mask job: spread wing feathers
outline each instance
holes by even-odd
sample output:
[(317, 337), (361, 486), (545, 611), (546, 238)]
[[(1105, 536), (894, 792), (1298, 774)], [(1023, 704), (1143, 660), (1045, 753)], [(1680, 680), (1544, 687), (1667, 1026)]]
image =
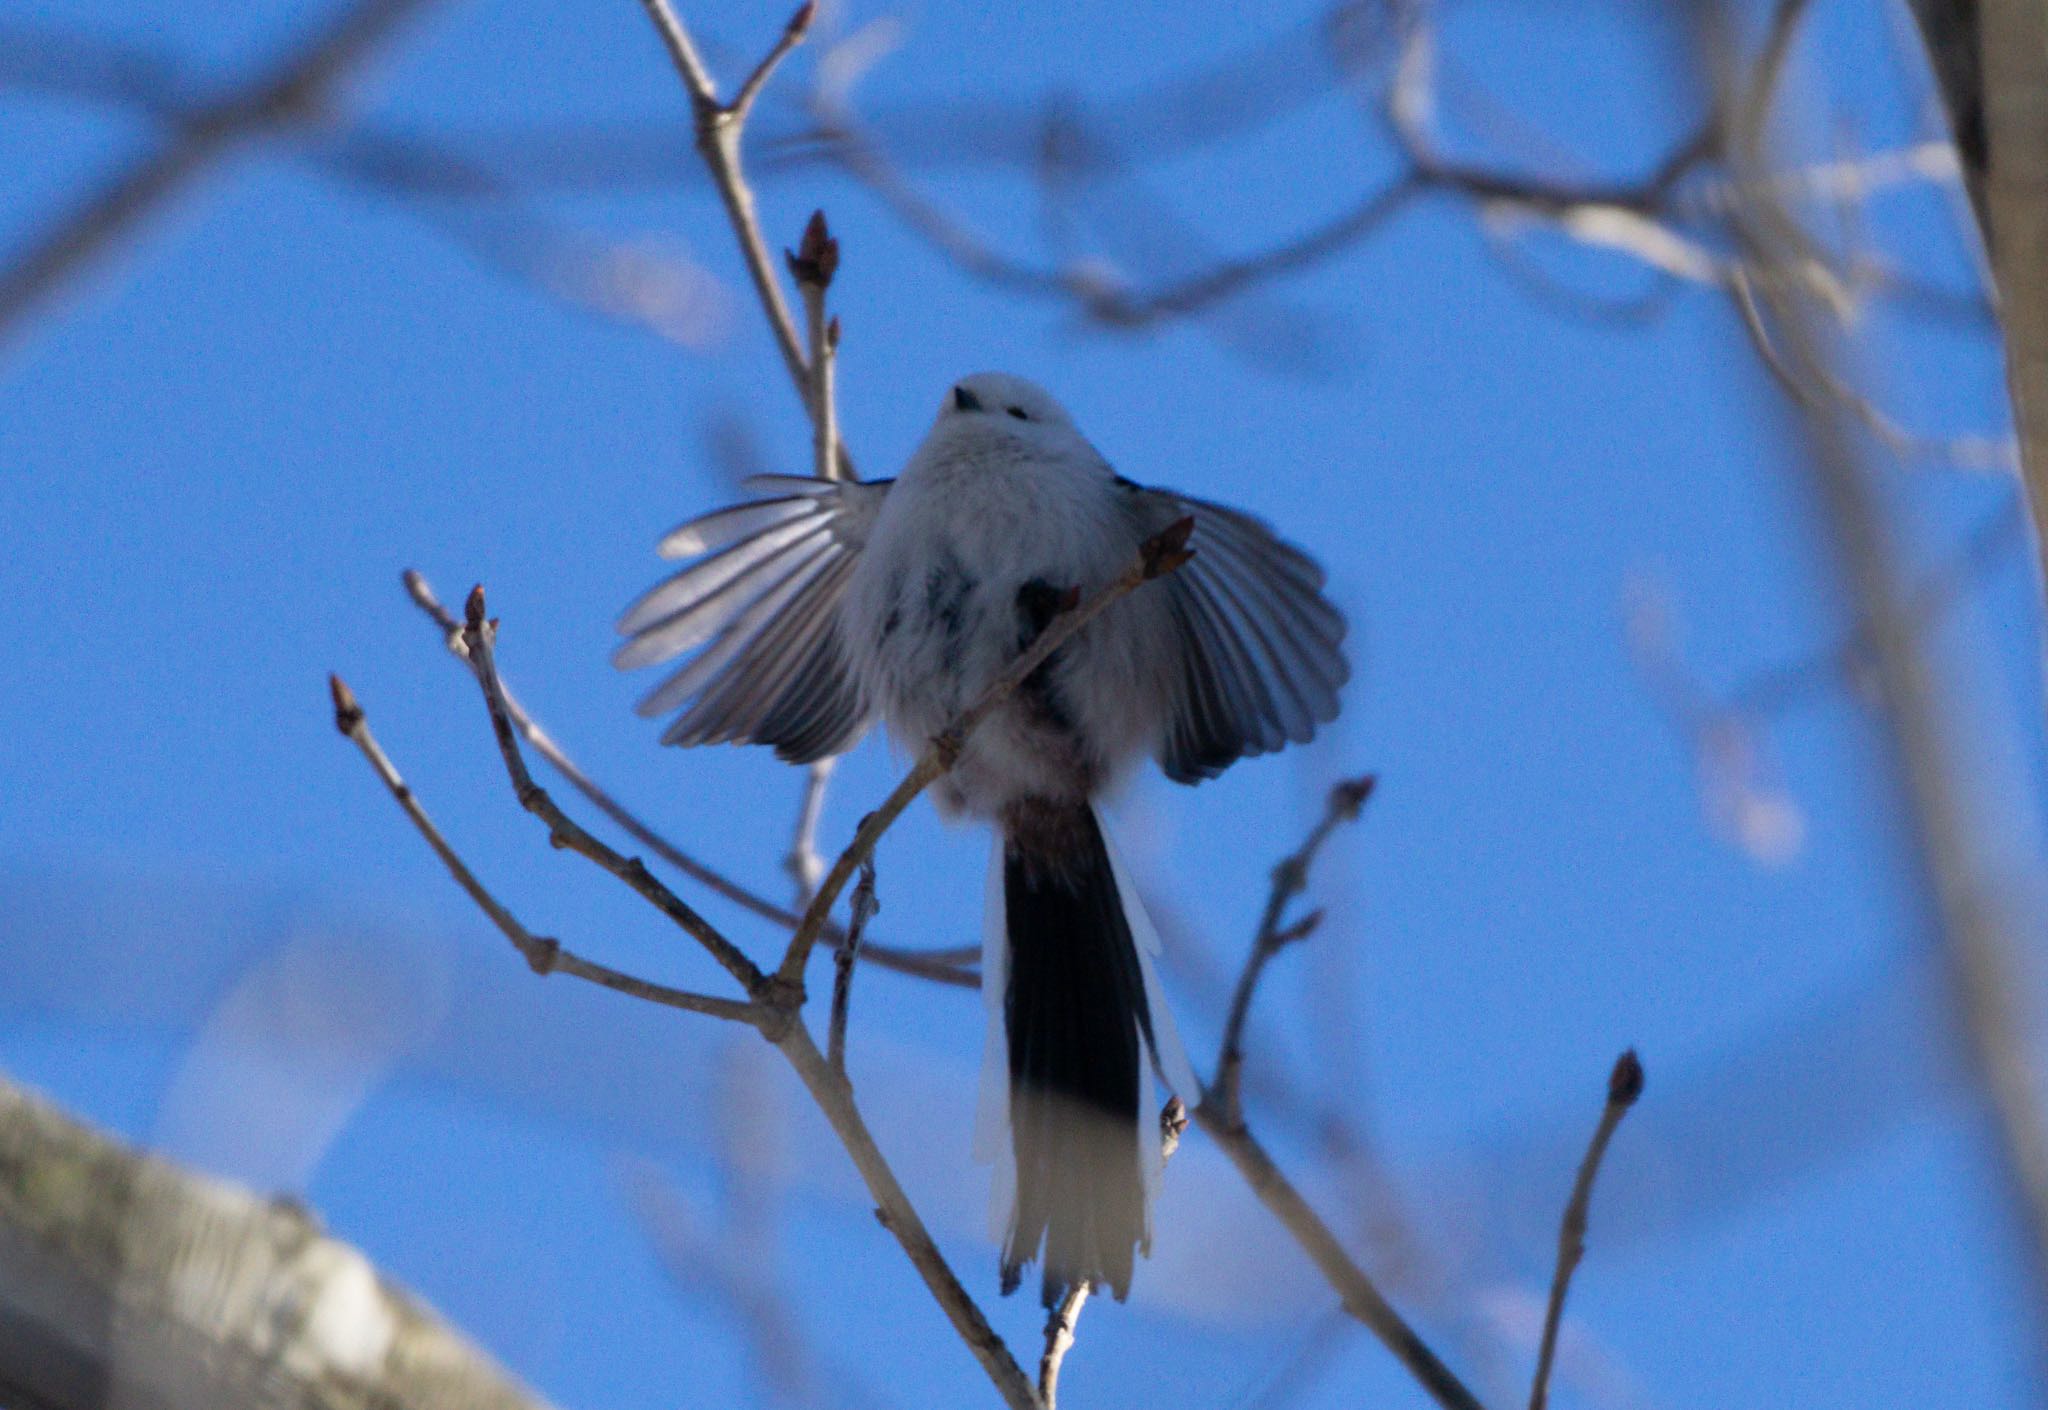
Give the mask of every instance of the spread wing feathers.
[(696, 560), (640, 597), (620, 618), (617, 628), (627, 639), (614, 654), (614, 665), (628, 670), (691, 655), (689, 660), (639, 702), (639, 712), (650, 717), (681, 709), (662, 736), (665, 743), (684, 745), (720, 742), (766, 743), (792, 762), (808, 762), (848, 749), (868, 723), (869, 711), (839, 638), (838, 606), (889, 482), (831, 482), (792, 476), (757, 476), (746, 486), (769, 497), (714, 511), (674, 528), (659, 544), (663, 556)]
[(1190, 783), (1213, 777), (1238, 758), (1273, 751), (1290, 742), (1305, 742), (1338, 712), (1338, 691), (1350, 674), (1340, 646), (1347, 630), (1344, 618), (1323, 594), (1324, 574), (1312, 559), (1280, 539), (1260, 520), (1224, 506), (1159, 490), (1136, 490), (1140, 514), (1151, 532), (1185, 514), (1194, 516), (1193, 559), (1166, 582), (1181, 647), (1174, 709), (1159, 751), (1160, 766), (1172, 780)]

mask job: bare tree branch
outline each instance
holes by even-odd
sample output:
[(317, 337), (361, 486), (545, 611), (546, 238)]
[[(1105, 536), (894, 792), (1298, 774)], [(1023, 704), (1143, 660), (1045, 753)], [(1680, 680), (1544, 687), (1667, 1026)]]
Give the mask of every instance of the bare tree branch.
[[(2033, 525), (2037, 579), (2048, 604), (2048, 458), (2048, 274), (2041, 255), (2048, 247), (2048, 12), (2030, 0), (1977, 0), (1973, 8), (1979, 28), (1978, 70), (1983, 87), (1980, 102), (1988, 166), (1981, 189), (1999, 315), (2005, 342), (2007, 379), (2020, 446), (2021, 473)], [(2035, 1173), (2048, 1190), (2048, 1167)], [(2039, 1230), (2048, 1238), (2048, 1221)]]
[[(560, 810), (530, 776), (497, 679), (492, 647), (496, 624), (485, 619), (482, 589), (470, 594), (465, 631), (469, 659), (480, 684), (505, 766), (520, 802), (547, 825), (551, 839), (595, 863), (701, 942), (747, 989), (752, 1002), (718, 1014), (747, 1020), (787, 1059), (853, 1159), (877, 1205), (877, 1215), (900, 1244), (954, 1328), (1012, 1410), (1033, 1410), (1037, 1403), (1030, 1382), (950, 1268), (865, 1124), (844, 1074), (834, 1069), (817, 1047), (800, 1017), (801, 993), (774, 974), (763, 974), (730, 942), (652, 877), (643, 865), (608, 848)], [(424, 825), (420, 830), (476, 902), (512, 937), (518, 923), (485, 891), (436, 830)], [(358, 744), (369, 737), (359, 709), (345, 691), (337, 691), (337, 725)], [(418, 827), (425, 816), (388, 761), (380, 773)], [(710, 1013), (701, 996), (689, 996), (690, 1002), (672, 1005)], [(612, 986), (639, 997), (638, 980)]]
[(831, 1065), (843, 1075), (845, 1071), (845, 1046), (854, 971), (866, 925), (880, 907), (876, 897), (876, 871), (871, 855), (861, 864), (861, 876), (851, 899), (849, 923), (835, 950), (835, 969), (828, 1030), (828, 1055)]
[(1578, 1172), (1561, 1223), (1558, 1249), (1529, 1404), (1531, 1410), (1545, 1410), (1560, 1324), (1571, 1278), (1583, 1256), (1591, 1194), (1607, 1147), (1619, 1123), (1640, 1096), (1644, 1085), (1643, 1067), (1632, 1049), (1623, 1053), (1610, 1074), (1606, 1104)]
[(99, 255), (238, 144), (321, 118), (336, 100), (340, 86), (420, 8), (425, 0), (353, 0), (275, 65), (242, 88), (185, 117), (174, 140), (114, 177), (53, 223), (0, 271), (0, 339), (17, 331), (25, 315), (50, 296), (78, 268)]
[(1306, 888), (1308, 871), (1319, 851), (1339, 825), (1356, 819), (1375, 787), (1376, 777), (1368, 774), (1336, 785), (1327, 797), (1325, 811), (1299, 849), (1274, 867), (1270, 893), (1245, 965), (1237, 983), (1229, 1007), (1213, 1083), (1204, 1100), (1215, 1103), (1221, 1112), (1239, 1112), (1244, 1030), (1257, 984), (1271, 958), (1288, 944), (1307, 937), (1320, 921), (1320, 912), (1313, 912), (1292, 926), (1281, 925), (1288, 904)]
[(337, 729), (361, 750), (374, 771), (460, 887), (508, 939), (537, 974), (565, 973), (648, 1002), (735, 1021), (756, 1022), (752, 1004), (698, 994), (651, 983), (584, 959), (551, 938), (534, 935), (487, 889), (450, 845), (370, 731), (366, 714), (351, 689), (337, 676), (329, 676)]
[[(806, 0), (789, 21), (780, 40), (744, 83), (732, 103), (722, 102), (694, 41), (669, 0), (641, 0), (683, 81), (691, 105), (697, 148), (710, 173), (791, 382), (808, 415), (817, 420), (820, 412), (813, 402), (811, 369), (787, 300), (782, 291), (760, 225), (753, 193), (744, 174), (741, 143), (750, 109), (780, 61), (804, 39), (816, 15), (816, 0)], [(859, 478), (842, 444), (836, 457), (842, 478)]]
[(1448, 1410), (1481, 1410), (1480, 1402), (1395, 1309), (1239, 1117), (1228, 1115), (1205, 1100), (1194, 1109), (1193, 1119), (1226, 1153), (1256, 1196), (1285, 1227), (1338, 1294), (1346, 1312), (1372, 1332), (1440, 1406)]
[(523, 758), (495, 666), (493, 646), (497, 623), (486, 618), (483, 589), (478, 585), (467, 598), (464, 638), (470, 665), (482, 689), (502, 757), (520, 805), (547, 824), (552, 842), (591, 860), (623, 882), (703, 946), (756, 1001), (767, 1000), (762, 973), (734, 944), (659, 880), (636, 858), (628, 858), (606, 845), (563, 812), (548, 793), (533, 780)]
[[(1973, 762), (1912, 609), (1890, 513), (1847, 424), (1827, 407), (1804, 404), (1809, 467), (1824, 540), (1872, 646), (1888, 762), (1914, 845), (1912, 859), (1930, 925), (1950, 972), (1956, 1018), (1994, 1118), (1994, 1144), (2014, 1215), (2025, 1230), (2037, 1318), (2048, 1311), (2048, 1123), (2042, 1118), (2043, 1080), (2034, 1063), (2031, 1035), (2040, 1031), (2039, 1017), (2027, 1007), (2023, 938), (2039, 931), (2040, 907), (2005, 873), (2003, 844), (1987, 832), (1989, 814), (1974, 784), (1982, 765)], [(1808, 367), (1827, 367), (1834, 358), (1826, 317), (1790, 283), (1759, 281), (1759, 306), (1783, 355), (1771, 365), (1795, 396)], [(1753, 180), (1741, 228), (1750, 260), (1763, 269), (1799, 254), (1802, 236), (1783, 207)], [(1735, 161), (1763, 170), (1768, 139), (1760, 102), (1730, 140)]]
[(1338, 1294), (1346, 1311), (1370, 1330), (1445, 1410), (1481, 1410), (1478, 1400), (1394, 1308), (1248, 1128), (1241, 1104), (1243, 1031), (1256, 983), (1274, 954), (1313, 928), (1318, 912), (1289, 927), (1281, 925), (1287, 904), (1305, 888), (1309, 865), (1338, 825), (1356, 817), (1372, 790), (1375, 779), (1370, 774), (1335, 786), (1324, 812), (1301, 847), (1274, 868), (1272, 889), (1232, 1001), (1213, 1081), (1192, 1114), (1194, 1121), (1224, 1150), (1257, 1197), (1278, 1218)]
[[(509, 719), (522, 740), (542, 756), (581, 795), (632, 838), (679, 871), (752, 914), (791, 932), (801, 922), (800, 914), (776, 904), (681, 850), (637, 817), (594, 781), (523, 707), (501, 676), (499, 684)], [(978, 947), (966, 946), (927, 950), (890, 946), (869, 939), (862, 946), (861, 959), (885, 968), (957, 987), (976, 988), (979, 982), (971, 966), (979, 957)], [(402, 578), (409, 597), (439, 629), (451, 654), (467, 668), (470, 661), (462, 624), (445, 608), (421, 574), (407, 569)], [(825, 938), (836, 940), (841, 933), (837, 925), (827, 925)]]

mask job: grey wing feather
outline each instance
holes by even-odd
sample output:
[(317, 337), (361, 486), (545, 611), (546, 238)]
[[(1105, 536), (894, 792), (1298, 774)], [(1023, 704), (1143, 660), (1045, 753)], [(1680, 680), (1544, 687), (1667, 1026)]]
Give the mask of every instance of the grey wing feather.
[(681, 710), (662, 735), (665, 743), (747, 742), (769, 744), (785, 759), (805, 763), (848, 749), (866, 727), (871, 713), (839, 637), (839, 602), (890, 482), (834, 482), (770, 475), (748, 484), (771, 496), (715, 511), (681, 525), (660, 541), (663, 555), (696, 559), (637, 600), (620, 618), (619, 629), (627, 638), (613, 655), (616, 666), (629, 669), (690, 657), (639, 703), (639, 713), (651, 716)]
[(1236, 759), (1306, 741), (1338, 712), (1338, 691), (1350, 674), (1342, 649), (1346, 620), (1323, 593), (1324, 574), (1309, 556), (1278, 539), (1262, 521), (1227, 507), (1165, 491), (1131, 486), (1134, 511), (1144, 532), (1154, 532), (1184, 515), (1194, 517), (1193, 559), (1165, 582), (1179, 636), (1173, 705), (1158, 757), (1167, 776), (1183, 783), (1214, 777)]

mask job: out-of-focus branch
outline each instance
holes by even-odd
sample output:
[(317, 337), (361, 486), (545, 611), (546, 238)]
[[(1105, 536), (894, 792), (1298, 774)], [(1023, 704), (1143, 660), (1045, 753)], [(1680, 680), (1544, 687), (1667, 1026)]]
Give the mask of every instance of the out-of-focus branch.
[[(1976, 768), (1913, 610), (1890, 513), (1870, 465), (1859, 455), (1853, 428), (1839, 411), (1802, 400), (1811, 474), (1823, 537), (1871, 645), (1889, 766), (1913, 845), (1912, 858), (1934, 936), (1950, 973), (1958, 1025), (1994, 1118), (1995, 1148), (2016, 1217), (2026, 1231), (2037, 1317), (2048, 1313), (2048, 1126), (2042, 1114), (2043, 1085), (2031, 1054), (2040, 1019), (2026, 1007), (2025, 939), (2039, 933), (2040, 910), (2007, 875), (2006, 844), (1987, 834), (1989, 812), (1977, 795)], [(1797, 397), (1807, 368), (1826, 368), (1837, 358), (1826, 317), (1786, 281), (1758, 281), (1758, 308), (1781, 355), (1770, 365)], [(1799, 255), (1801, 236), (1783, 205), (1761, 184), (1748, 181), (1751, 198), (1740, 217), (1747, 259), (1762, 268)], [(1761, 104), (1731, 140), (1734, 161), (1751, 173), (1765, 169), (1768, 137)]]
[(721, 1211), (716, 1223), (653, 1165), (635, 1161), (621, 1170), (620, 1183), (656, 1255), (681, 1293), (704, 1289), (725, 1305), (742, 1330), (767, 1403), (783, 1410), (825, 1410), (887, 1403), (862, 1382), (855, 1369), (832, 1360), (808, 1333), (802, 1319), (802, 1301), (777, 1273), (773, 1258), (764, 1258), (760, 1240), (776, 1232), (754, 1220), (734, 1221), (730, 1211)]
[(837, 899), (856, 870), (867, 861), (884, 833), (925, 788), (952, 768), (967, 741), (988, 715), (1006, 701), (1050, 656), (1115, 602), (1151, 581), (1174, 572), (1193, 556), (1187, 545), (1195, 520), (1185, 517), (1143, 542), (1134, 561), (1122, 574), (1084, 600), (1073, 600), (1001, 674), (930, 743), (923, 755), (879, 808), (867, 815), (823, 882), (792, 938), (776, 976), (784, 984), (801, 993), (805, 965)]
[(110, 1404), (171, 1407), (232, 1406), (255, 1410), (364, 1410), (372, 1406), (441, 1406), (475, 1410), (544, 1410), (546, 1405), (349, 1245), (327, 1236), (304, 1207), (197, 1174), (122, 1145), (0, 1077), (0, 1403), (44, 1410), (98, 1410)]
[(2037, 575), (2048, 614), (2048, 258), (2048, 58), (2048, 10), (2032, 0), (1978, 0), (1976, 6), (1988, 165), (1982, 189), (1997, 305), (2005, 342), (2007, 380), (2020, 447), (2020, 466), (2033, 525)]
[(1606, 1103), (1579, 1169), (1560, 1226), (1559, 1244), (1530, 1398), (1530, 1410), (1545, 1410), (1559, 1330), (1571, 1279), (1582, 1258), (1593, 1187), (1611, 1137), (1644, 1088), (1643, 1067), (1632, 1049), (1623, 1053), (1610, 1074)]
[[(1825, 694), (1857, 693), (1873, 672), (1873, 645), (1860, 623), (1833, 640), (1779, 663), (1756, 670), (1728, 688), (1713, 689), (1690, 667), (1679, 644), (1674, 610), (1655, 584), (1641, 584), (1629, 591), (1625, 627), (1630, 653), (1659, 710), (1693, 756), (1709, 820), (1728, 838), (1759, 861), (1773, 864), (1789, 860), (1803, 840), (1803, 816), (1779, 772), (1767, 759), (1770, 728), (1789, 710)], [(2015, 501), (1985, 516), (1941, 568), (1911, 586), (1906, 604), (1919, 631), (1933, 631), (1964, 595), (2023, 544), (2028, 528), (2023, 507)]]
[(169, 143), (115, 176), (50, 225), (0, 271), (0, 339), (18, 331), (25, 315), (55, 292), (80, 266), (95, 258), (238, 144), (324, 117), (337, 100), (341, 85), (423, 5), (425, 0), (355, 0), (270, 69), (240, 89), (187, 115)]

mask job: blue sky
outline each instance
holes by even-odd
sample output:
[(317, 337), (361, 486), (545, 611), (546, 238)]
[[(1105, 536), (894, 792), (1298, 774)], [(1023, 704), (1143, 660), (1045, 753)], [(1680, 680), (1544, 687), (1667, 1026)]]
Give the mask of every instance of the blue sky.
[[(593, 238), (667, 240), (723, 284), (715, 342), (687, 349), (563, 303), (485, 263), (418, 207), (333, 176), (338, 137), (239, 151), (0, 347), (0, 644), (0, 1065), (117, 1131), (266, 1188), (291, 1188), (562, 1406), (771, 1404), (726, 1301), (662, 1272), (628, 1192), (657, 1177), (787, 1288), (807, 1342), (855, 1404), (982, 1404), (986, 1388), (866, 1209), (847, 1164), (757, 1041), (528, 973), (453, 889), (328, 720), (324, 673), (340, 670), (448, 833), (533, 926), (636, 972), (715, 989), (710, 964), (529, 825), (503, 786), (474, 690), (397, 587), (410, 565), (449, 597), (488, 583), (507, 677), (581, 762), (682, 843), (776, 894), (798, 779), (759, 751), (663, 752), (607, 658), (615, 613), (658, 574), (657, 536), (733, 493), (713, 433), (738, 425), (774, 469), (806, 465), (806, 437), (707, 188), (685, 161), (682, 93), (637, 5), (435, 5), (377, 65), (350, 109), (384, 129), (474, 141), (597, 124), (642, 163), (675, 146), (675, 179), (538, 193), (534, 209)], [(822, 204), (843, 240), (841, 418), (864, 471), (890, 473), (957, 375), (996, 366), (1045, 382), (1122, 473), (1251, 508), (1322, 559), (1355, 633), (1344, 715), (1316, 744), (1186, 791), (1147, 777), (1121, 801), (1122, 837), (1158, 899), (1182, 1026), (1204, 1067), (1273, 860), (1296, 844), (1335, 778), (1374, 770), (1381, 791), (1316, 872), (1326, 926), (1277, 965), (1255, 1022), (1251, 1115), (1379, 1272), (1394, 1258), (1361, 1221), (1361, 1184), (1316, 1141), (1317, 1113), (1340, 1112), (1391, 1165), (1440, 1300), (1421, 1277), (1391, 1286), (1482, 1390), (1513, 1399), (1565, 1189), (1615, 1053), (1640, 1048), (1650, 1090), (1618, 1139), (1573, 1308), (1572, 1404), (2011, 1404), (2029, 1396), (2034, 1323), (1978, 1117), (1957, 1083), (1876, 729), (1854, 689), (1803, 694), (1760, 732), (1766, 767), (1804, 819), (1796, 853), (1766, 866), (1714, 829), (1690, 748), (1630, 658), (1625, 605), (1649, 583), (1673, 604), (1685, 660), (1717, 692), (1834, 641), (1844, 624), (1793, 427), (1723, 298), (1681, 287), (1639, 321), (1588, 320), (1532, 295), (1467, 203), (1428, 197), (1368, 241), (1201, 322), (1114, 335), (963, 277), (842, 176), (800, 166), (762, 180), (764, 225), (781, 244)], [(1422, 1403), (1199, 1138), (1170, 1171), (1157, 1251), (1126, 1306), (1091, 1307), (1066, 1380), (1073, 1404), (1244, 1406), (1285, 1372), (1306, 1406)], [(1624, 177), (1652, 162), (1699, 108), (1680, 33), (1654, 6), (1470, 3), (1441, 12), (1453, 130)], [(1158, 81), (1310, 31), (1319, 10), (917, 4), (857, 96), (875, 114), (969, 98), (1129, 121)], [(1162, 241), (1141, 214), (1095, 233), (1141, 277), (1264, 245), (1339, 211), (1396, 165), (1357, 98), (1307, 72), (1302, 102), (1224, 142), (1132, 156), (1131, 180), (1085, 193), (1107, 208), (1149, 191), (1201, 238)], [(1036, 1306), (995, 1301), (983, 1172), (966, 1158), (981, 1019), (971, 997), (868, 973), (857, 990), (852, 1071), (887, 1148), (1019, 1355), (1036, 1353)], [(2043, 761), (2032, 575), (2011, 536), (1938, 631), (2023, 875), (2033, 875)], [(1893, 147), (1929, 130), (1899, 15), (1819, 4), (1800, 49), (1791, 128), (1808, 150)], [(137, 115), (0, 87), (0, 252), (155, 139)], [(1871, 307), (1854, 335), (1888, 408), (1916, 430), (2004, 434), (1999, 363), (1987, 329)], [(32, 3), (28, 20), (161, 47), (223, 83), (264, 62), (317, 8)], [(880, 932), (901, 943), (960, 943), (977, 924), (985, 840), (915, 812), (882, 849)], [(2007, 478), (1925, 465), (1885, 472), (1916, 565), (1934, 570), (2014, 499)], [(1868, 238), (1927, 279), (1968, 291), (1977, 276), (1946, 191), (1915, 187), (1870, 204)], [(1040, 203), (1016, 169), (935, 160), (912, 176), (1009, 248), (1036, 248)], [(1512, 249), (1576, 288), (1624, 294), (1653, 284), (1637, 265), (1535, 232)], [(748, 3), (690, 16), (728, 77), (779, 32), (781, 7)], [(843, 840), (901, 766), (872, 741), (840, 770), (825, 837)], [(788, 131), (810, 51), (762, 106), (760, 132)], [(774, 937), (707, 902), (759, 954)]]

